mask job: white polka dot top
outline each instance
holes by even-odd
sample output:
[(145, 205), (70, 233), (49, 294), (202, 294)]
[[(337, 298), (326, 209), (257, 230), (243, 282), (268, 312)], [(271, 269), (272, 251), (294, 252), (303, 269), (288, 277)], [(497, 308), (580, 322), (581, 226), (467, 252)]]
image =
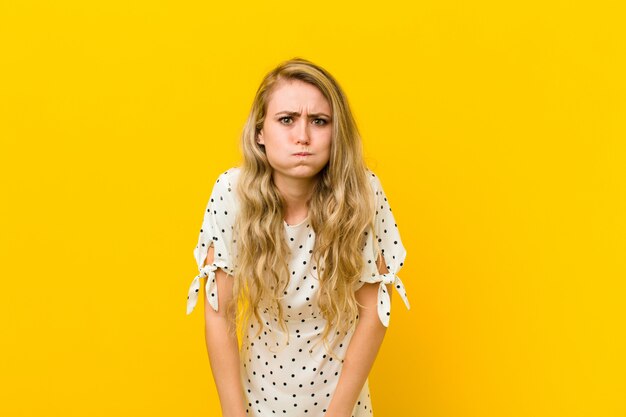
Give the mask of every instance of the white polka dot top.
[[(241, 348), (241, 375), (246, 401), (247, 416), (302, 416), (323, 417), (329, 404), (340, 375), (344, 356), (353, 333), (346, 334), (335, 349), (336, 356), (329, 355), (319, 341), (326, 322), (314, 301), (319, 287), (312, 255), (316, 235), (307, 218), (295, 226), (284, 223), (285, 237), (292, 254), (289, 264), (291, 280), (281, 301), (289, 334), (288, 338), (266, 309), (261, 309), (264, 331), (255, 338), (259, 323), (253, 318)], [(237, 255), (229, 252), (237, 209), (236, 183), (241, 168), (234, 167), (221, 174), (215, 183), (207, 206), (194, 255), (200, 272), (190, 284), (187, 300), (187, 315), (193, 311), (199, 295), (201, 278), (206, 277), (205, 293), (211, 307), (217, 312), (219, 305), (214, 271), (219, 268), (232, 275)], [(397, 275), (406, 257), (397, 226), (387, 199), (377, 176), (370, 171), (369, 176), (376, 201), (375, 236), (368, 236), (364, 250), (365, 268), (357, 289), (365, 283), (378, 284), (378, 315), (383, 325), (388, 327), (390, 315), (390, 300), (385, 284), (393, 284), (408, 309), (410, 305), (402, 282)], [(366, 380), (352, 413), (352, 417), (364, 417), (374, 415), (368, 385)], [(376, 266), (377, 257), (374, 238), (390, 273), (380, 274)], [(210, 245), (214, 246), (214, 262), (203, 267)]]

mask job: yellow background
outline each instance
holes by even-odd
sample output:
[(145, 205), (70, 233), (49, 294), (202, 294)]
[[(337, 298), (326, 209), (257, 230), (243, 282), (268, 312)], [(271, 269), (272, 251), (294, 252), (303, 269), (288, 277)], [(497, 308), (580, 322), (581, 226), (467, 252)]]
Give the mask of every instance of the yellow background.
[(413, 308), (407, 312), (396, 295), (390, 328), (370, 378), (375, 417), (623, 417), (626, 413), (625, 313), (626, 243), (626, 49), (625, 12), (619, 1), (449, 1), (357, 3), (307, 2), (103, 1), (5, 1), (0, 2), (1, 273), (0, 416), (219, 416), (219, 406), (206, 355), (202, 313), (185, 316), (186, 289), (197, 271), (192, 254), (211, 187), (218, 174), (239, 163), (238, 138), (261, 76), (281, 61), (298, 55), (325, 66), (344, 86), (364, 138), (368, 164), (380, 177), (393, 209), (409, 254), (401, 274)]

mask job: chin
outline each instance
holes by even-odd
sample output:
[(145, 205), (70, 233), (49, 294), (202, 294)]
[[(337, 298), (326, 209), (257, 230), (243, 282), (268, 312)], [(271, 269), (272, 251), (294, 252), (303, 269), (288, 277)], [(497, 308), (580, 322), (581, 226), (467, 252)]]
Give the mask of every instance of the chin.
[(295, 165), (297, 166), (287, 167), (273, 168), (275, 172), (287, 177), (303, 179), (313, 178), (319, 174), (324, 167), (313, 166), (309, 165)]
[(309, 169), (305, 170), (296, 169), (296, 170), (290, 173), (292, 177), (297, 178), (312, 178), (316, 176), (321, 170), (322, 169), (317, 170), (313, 169)]

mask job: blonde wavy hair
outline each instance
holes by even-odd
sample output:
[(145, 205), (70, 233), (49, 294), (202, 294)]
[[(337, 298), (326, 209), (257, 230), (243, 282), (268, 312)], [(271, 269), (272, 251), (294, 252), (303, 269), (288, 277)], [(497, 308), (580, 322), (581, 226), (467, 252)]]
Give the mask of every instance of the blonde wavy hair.
[(329, 163), (320, 171), (311, 199), (307, 202), (310, 224), (316, 235), (313, 253), (313, 265), (317, 265), (319, 292), (315, 301), (327, 322), (321, 338), (327, 351), (331, 351), (329, 341), (341, 333), (347, 333), (355, 329), (358, 307), (355, 296), (355, 287), (364, 269), (362, 252), (368, 232), (373, 230), (374, 209), (372, 192), (362, 151), (361, 138), (346, 97), (336, 80), (324, 69), (307, 60), (296, 57), (280, 64), (265, 76), (258, 89), (241, 136), (242, 161), (237, 190), (240, 207), (234, 230), (237, 258), (234, 274), (233, 300), (241, 306), (239, 320), (242, 331), (248, 328), (252, 314), (260, 324), (255, 338), (262, 332), (264, 323), (260, 316), (260, 308), (265, 308), (288, 336), (283, 309), (280, 302), (290, 278), (287, 261), (292, 257), (284, 235), (284, 201), (272, 178), (272, 169), (266, 156), (264, 146), (257, 143), (256, 139), (265, 120), (268, 103), (274, 88), (282, 81), (299, 80), (316, 86), (332, 106), (332, 135)]

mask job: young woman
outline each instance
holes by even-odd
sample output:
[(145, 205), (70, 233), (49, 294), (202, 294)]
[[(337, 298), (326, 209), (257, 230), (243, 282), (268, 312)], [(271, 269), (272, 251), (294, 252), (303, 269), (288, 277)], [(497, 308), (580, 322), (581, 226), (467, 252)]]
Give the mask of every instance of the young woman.
[[(304, 59), (296, 58), (283, 63), (266, 75), (257, 91), (242, 137), (243, 163), (221, 174), (214, 184), (194, 253), (200, 273), (190, 285), (187, 303), (187, 315), (194, 309), (204, 277), (206, 336), (207, 350), (224, 417), (265, 416), (361, 417), (373, 415), (367, 379), (388, 325), (391, 305), (391, 286), (395, 287), (409, 309), (409, 303), (402, 283), (396, 274), (402, 266), (406, 255), (390, 206), (377, 176), (367, 169), (363, 161), (360, 136), (345, 96), (335, 79), (324, 69)], [(236, 324), (240, 324), (241, 348), (237, 337)]]

